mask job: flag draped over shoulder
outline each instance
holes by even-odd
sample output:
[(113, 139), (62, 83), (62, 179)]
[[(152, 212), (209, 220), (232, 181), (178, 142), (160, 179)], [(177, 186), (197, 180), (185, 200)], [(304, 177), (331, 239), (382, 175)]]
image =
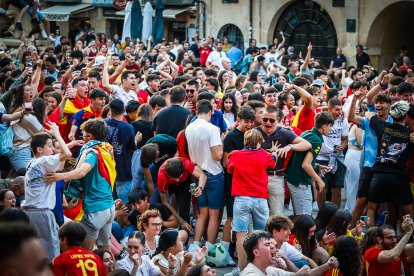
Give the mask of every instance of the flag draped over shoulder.
[[(82, 147), (79, 158), (83, 160), (88, 152), (94, 152), (97, 156), (98, 162), (97, 162), (99, 174), (110, 184), (112, 191), (115, 184), (116, 173), (115, 166), (116, 165), (114, 157), (113, 147), (109, 143), (92, 140), (87, 143)], [(65, 216), (75, 221), (81, 221), (84, 213), (82, 207), (82, 200), (80, 200), (78, 204), (74, 209), (64, 210)], [(78, 167), (84, 162), (78, 162), (77, 168)]]
[(86, 98), (82, 100), (78, 98), (74, 98), (76, 99), (66, 101), (64, 108), (64, 114), (63, 118), (60, 118), (60, 107), (58, 107), (51, 113), (47, 119), (47, 122), (55, 122), (59, 127), (60, 133), (64, 139), (66, 138), (70, 131), (70, 127), (68, 131), (67, 129), (67, 125), (71, 117), (82, 108), (86, 108), (90, 106), (90, 99)]

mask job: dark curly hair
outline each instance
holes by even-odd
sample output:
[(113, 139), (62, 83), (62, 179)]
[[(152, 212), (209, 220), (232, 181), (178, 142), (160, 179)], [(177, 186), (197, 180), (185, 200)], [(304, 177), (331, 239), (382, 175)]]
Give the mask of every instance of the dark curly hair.
[(361, 255), (359, 249), (357, 240), (355, 238), (347, 236), (340, 236), (336, 241), (333, 251), (332, 256), (335, 256), (338, 260), (339, 264), (339, 268), (343, 275), (344, 276), (352, 276), (360, 274), (362, 265), (361, 260)]

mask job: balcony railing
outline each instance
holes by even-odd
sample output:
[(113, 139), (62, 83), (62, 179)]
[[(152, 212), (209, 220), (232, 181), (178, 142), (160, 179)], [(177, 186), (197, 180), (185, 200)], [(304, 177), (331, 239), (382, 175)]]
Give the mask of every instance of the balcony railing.
[(94, 7), (113, 7), (113, 0), (93, 0), (92, 4), (93, 4)]

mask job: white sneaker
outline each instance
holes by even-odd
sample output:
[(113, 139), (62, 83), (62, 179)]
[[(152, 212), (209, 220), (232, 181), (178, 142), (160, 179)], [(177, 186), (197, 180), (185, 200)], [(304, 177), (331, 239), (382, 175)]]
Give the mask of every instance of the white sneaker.
[(46, 30), (42, 30), (40, 33), (42, 38), (45, 39), (49, 38), (48, 37), (45, 31)]
[(313, 202), (312, 206), (312, 210), (315, 212), (318, 212), (319, 210), (317, 202), (315, 202), (317, 201)]
[(51, 36), (49, 36), (48, 38), (47, 36), (47, 40), (54, 43), (56, 42), (56, 39)]

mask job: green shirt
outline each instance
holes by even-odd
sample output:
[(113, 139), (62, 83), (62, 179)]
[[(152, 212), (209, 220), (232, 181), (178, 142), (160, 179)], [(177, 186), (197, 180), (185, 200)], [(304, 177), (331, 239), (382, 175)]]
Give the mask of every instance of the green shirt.
[[(286, 178), (287, 182), (296, 186), (303, 185), (310, 185), (312, 182), (312, 178), (302, 169), (302, 164), (308, 152), (308, 151), (304, 152), (293, 152), (287, 168), (287, 176)], [(315, 128), (311, 130), (305, 131), (299, 136), (311, 143), (312, 147), (310, 151), (313, 155), (312, 167), (316, 165), (315, 164), (316, 158), (319, 153), (321, 146), (323, 142), (323, 137), (321, 133)]]

